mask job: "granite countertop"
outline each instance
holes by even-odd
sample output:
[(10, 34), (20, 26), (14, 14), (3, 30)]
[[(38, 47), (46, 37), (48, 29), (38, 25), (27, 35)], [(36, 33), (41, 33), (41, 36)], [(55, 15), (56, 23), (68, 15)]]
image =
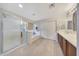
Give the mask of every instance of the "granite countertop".
[(69, 42), (76, 47), (77, 47), (77, 35), (76, 31), (69, 31), (65, 30), (62, 30), (58, 31), (59, 34)]

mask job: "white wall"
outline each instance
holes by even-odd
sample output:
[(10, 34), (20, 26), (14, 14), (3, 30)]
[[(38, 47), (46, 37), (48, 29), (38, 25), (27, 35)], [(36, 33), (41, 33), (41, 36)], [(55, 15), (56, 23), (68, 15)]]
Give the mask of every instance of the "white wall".
[(3, 49), (3, 42), (2, 44), (3, 40), (3, 29), (2, 25), (3, 27), (2, 20), (1, 9), (0, 11), (0, 55), (2, 53)]
[(79, 5), (78, 3), (77, 10), (77, 54), (79, 57)]
[(39, 21), (41, 22), (36, 22), (37, 25), (40, 30), (40, 34), (41, 36), (49, 39), (56, 40), (57, 37), (56, 36), (57, 32), (56, 34), (56, 21)]

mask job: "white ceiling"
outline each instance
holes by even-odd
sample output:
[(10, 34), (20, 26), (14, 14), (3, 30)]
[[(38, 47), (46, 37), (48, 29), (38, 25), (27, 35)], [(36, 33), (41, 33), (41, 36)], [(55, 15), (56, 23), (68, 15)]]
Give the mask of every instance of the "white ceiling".
[[(49, 18), (54, 18), (52, 19), (60, 18), (64, 17), (66, 9), (67, 11), (69, 7), (70, 8), (73, 4), (65, 3), (56, 3), (55, 6), (56, 7), (50, 8), (49, 7), (50, 4), (46, 3), (22, 3), (23, 7), (24, 8), (20, 8), (18, 5), (18, 3), (6, 3), (4, 4), (0, 4), (0, 8), (1, 7), (5, 9), (13, 12), (20, 15), (25, 17), (29, 19), (30, 20), (34, 20), (35, 21)], [(35, 13), (35, 16), (32, 14)]]

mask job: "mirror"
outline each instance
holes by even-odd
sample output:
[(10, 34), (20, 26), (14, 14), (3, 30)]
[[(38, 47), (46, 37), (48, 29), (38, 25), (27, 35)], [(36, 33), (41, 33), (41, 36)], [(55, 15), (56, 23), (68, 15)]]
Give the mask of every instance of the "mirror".
[(71, 19), (69, 22), (68, 20), (67, 28), (68, 30), (72, 30), (73, 28), (73, 23)]
[(77, 15), (76, 10), (72, 15), (72, 20), (68, 20), (67, 23), (67, 29), (70, 30), (77, 31)]
[(77, 12), (76, 10), (73, 14), (73, 31), (77, 31), (77, 13), (75, 12)]

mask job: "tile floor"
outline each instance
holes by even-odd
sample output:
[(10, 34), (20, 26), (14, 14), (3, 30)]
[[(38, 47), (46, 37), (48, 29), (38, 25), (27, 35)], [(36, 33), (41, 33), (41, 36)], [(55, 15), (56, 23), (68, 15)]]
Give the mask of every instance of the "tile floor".
[(63, 56), (63, 54), (59, 45), (58, 42), (52, 40), (41, 38), (39, 39), (38, 39), (32, 43), (32, 44), (27, 47), (25, 46), (27, 45), (21, 46), (23, 47), (18, 48), (10, 53), (4, 56)]

